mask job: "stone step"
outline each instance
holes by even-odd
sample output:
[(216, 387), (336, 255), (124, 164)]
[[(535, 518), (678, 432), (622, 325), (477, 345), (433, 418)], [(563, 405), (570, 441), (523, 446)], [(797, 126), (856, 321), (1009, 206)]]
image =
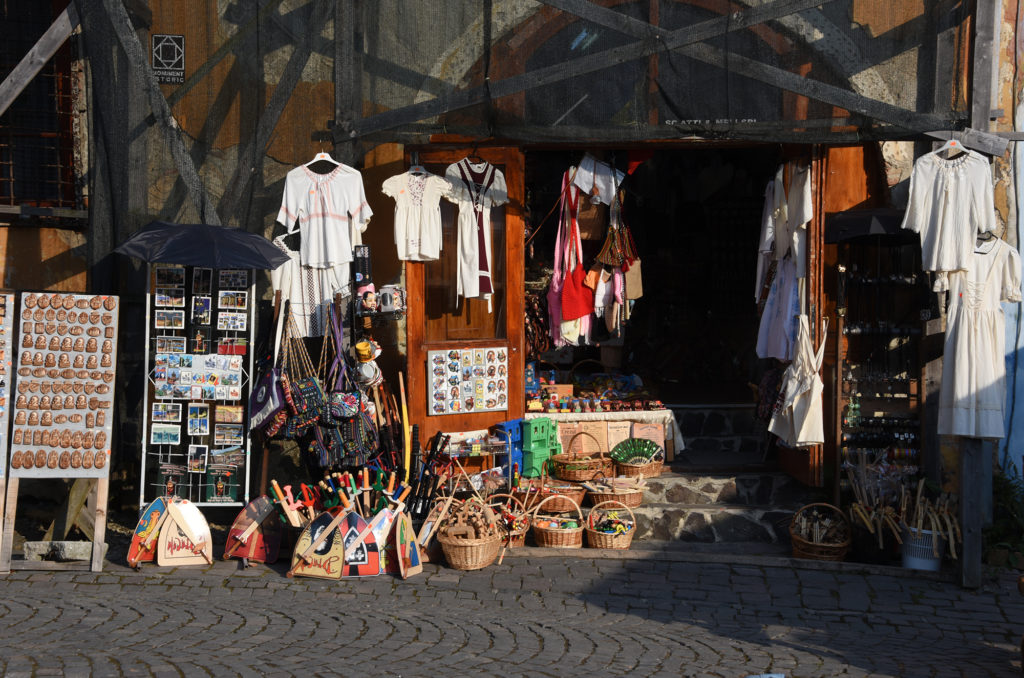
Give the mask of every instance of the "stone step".
[(690, 505), (675, 503), (653, 503), (632, 509), (637, 520), (637, 532), (634, 537), (634, 541), (679, 541), (703, 543), (735, 543), (750, 542), (768, 544), (787, 544), (789, 539), (789, 525), (796, 508), (783, 508), (767, 506), (733, 505)]
[(701, 505), (721, 504), (750, 506), (758, 505), (796, 508), (810, 502), (820, 500), (820, 491), (803, 486), (787, 474), (779, 472), (739, 473), (683, 473), (672, 471), (646, 480), (644, 504), (670, 504)]
[(787, 545), (789, 541), (789, 524), (793, 515), (801, 506), (822, 500), (821, 490), (805, 487), (783, 472), (768, 472), (724, 474), (718, 473), (681, 473), (673, 471), (648, 479), (642, 506), (634, 510), (638, 525), (634, 539), (638, 541), (680, 541), (698, 543), (749, 543)]

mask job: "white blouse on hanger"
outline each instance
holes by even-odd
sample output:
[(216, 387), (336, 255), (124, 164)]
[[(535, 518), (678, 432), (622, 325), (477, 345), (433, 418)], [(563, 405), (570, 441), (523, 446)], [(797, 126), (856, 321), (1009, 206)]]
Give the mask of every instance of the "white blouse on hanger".
[[(915, 162), (911, 175), (909, 201), (901, 227), (918, 233), (921, 241), (923, 270), (943, 272), (967, 269), (970, 265), (976, 237), (980, 233), (995, 230), (995, 216), (992, 177), (988, 161), (977, 152), (967, 151), (949, 160), (934, 152), (924, 155)], [(936, 281), (936, 291), (947, 290), (945, 276)]]
[(395, 215), (394, 219), (395, 239), (399, 260), (430, 261), (438, 259), (442, 248), (442, 229), (440, 207), (440, 198), (449, 196), (451, 185), (445, 178), (429, 173), (406, 172), (391, 177), (382, 184), (382, 192), (395, 200)]
[(287, 227), (289, 233), (301, 232), (301, 265), (317, 268), (327, 268), (340, 264), (352, 262), (354, 241), (357, 233), (362, 233), (373, 213), (366, 200), (361, 174), (353, 168), (341, 164), (328, 174), (317, 174), (305, 166), (296, 167), (286, 174), (285, 187), (277, 221)]

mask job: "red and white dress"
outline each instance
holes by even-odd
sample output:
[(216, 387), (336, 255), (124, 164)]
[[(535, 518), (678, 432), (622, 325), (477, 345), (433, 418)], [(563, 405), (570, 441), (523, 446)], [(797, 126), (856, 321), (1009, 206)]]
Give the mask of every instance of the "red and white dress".
[(447, 167), (445, 175), (452, 187), (451, 191), (446, 197), (458, 206), (458, 246), (457, 295), (467, 298), (479, 298), (489, 300), (494, 290), (492, 282), (491, 230), (490, 209), (505, 204), (508, 200), (505, 178), (500, 170), (486, 162), (475, 164), (465, 158)]

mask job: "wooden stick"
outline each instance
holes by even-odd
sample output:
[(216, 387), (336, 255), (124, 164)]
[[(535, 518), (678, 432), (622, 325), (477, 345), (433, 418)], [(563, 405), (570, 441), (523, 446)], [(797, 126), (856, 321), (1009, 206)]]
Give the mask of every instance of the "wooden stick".
[(398, 373), (400, 386), (402, 420), (403, 430), (403, 482), (408, 483), (411, 465), (411, 431), (409, 423), (403, 372)]
[(302, 522), (298, 515), (290, 505), (276, 479), (271, 479), (271, 486), (281, 506), (290, 525), (294, 527), (302, 527)]

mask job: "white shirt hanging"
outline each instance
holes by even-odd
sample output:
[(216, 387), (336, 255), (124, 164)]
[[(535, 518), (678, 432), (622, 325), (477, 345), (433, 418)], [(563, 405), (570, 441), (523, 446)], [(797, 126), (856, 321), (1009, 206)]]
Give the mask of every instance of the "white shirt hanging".
[[(991, 171), (988, 161), (978, 153), (967, 151), (953, 158), (946, 158), (936, 153), (925, 154), (915, 162), (910, 179), (910, 192), (908, 204), (901, 227), (919, 233), (922, 250), (922, 269), (926, 271), (949, 271), (964, 270), (969, 267), (976, 237), (980, 233), (994, 230), (996, 226)], [(937, 284), (936, 291), (946, 290), (945, 276), (941, 276)]]
[(286, 175), (285, 187), (277, 221), (287, 227), (289, 233), (301, 232), (301, 265), (317, 268), (329, 268), (337, 264), (350, 263), (353, 259), (353, 232), (365, 232), (366, 225), (373, 213), (366, 200), (361, 174), (353, 168), (341, 164), (328, 174), (316, 174), (304, 165), (293, 169)]

